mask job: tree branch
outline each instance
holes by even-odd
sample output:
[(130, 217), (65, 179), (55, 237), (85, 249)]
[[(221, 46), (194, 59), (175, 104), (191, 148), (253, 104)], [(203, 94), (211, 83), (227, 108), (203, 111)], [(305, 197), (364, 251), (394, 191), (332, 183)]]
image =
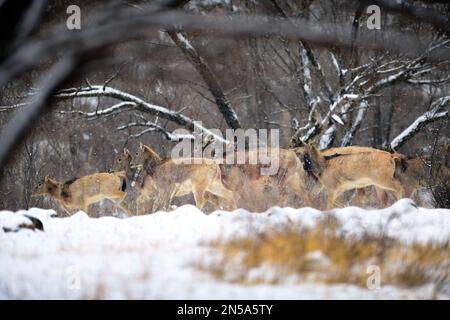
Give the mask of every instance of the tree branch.
[(228, 126), (233, 129), (237, 129), (241, 127), (237, 116), (218, 81), (218, 80), (205, 61), (191, 44), (186, 35), (181, 31), (169, 31), (167, 32), (176, 45), (179, 47), (187, 59), (194, 67), (200, 75), (207, 86), (213, 97)]
[(450, 95), (442, 97), (432, 103), (431, 109), (417, 118), (412, 124), (390, 142), (390, 147), (393, 151), (399, 148), (405, 143), (412, 138), (424, 127), (428, 124), (435, 121), (448, 116), (450, 105)]
[(152, 104), (147, 102), (142, 99), (130, 94), (117, 89), (101, 85), (91, 85), (91, 87), (79, 88), (71, 88), (62, 90), (56, 93), (55, 98), (58, 99), (69, 99), (85, 97), (94, 97), (102, 96), (114, 98), (123, 102), (105, 109), (88, 113), (77, 111), (77, 113), (86, 116), (90, 118), (94, 117), (105, 116), (118, 111), (120, 109), (131, 107), (142, 112), (163, 118), (183, 126), (192, 131), (196, 129), (199, 130), (208, 136), (212, 136), (218, 141), (225, 143), (229, 142), (215, 134), (192, 119), (178, 112), (170, 110), (164, 107)]

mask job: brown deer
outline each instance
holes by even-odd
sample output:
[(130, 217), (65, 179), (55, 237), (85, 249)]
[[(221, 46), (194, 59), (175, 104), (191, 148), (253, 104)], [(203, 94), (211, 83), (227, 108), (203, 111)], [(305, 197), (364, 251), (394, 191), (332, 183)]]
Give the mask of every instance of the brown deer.
[(440, 165), (436, 165), (436, 170), (432, 176), (431, 168), (431, 164), (427, 163), (427, 158), (414, 157), (407, 159), (403, 159), (400, 165), (397, 166), (395, 174), (396, 178), (401, 182), (405, 190), (405, 196), (411, 198), (416, 194), (419, 188), (428, 187), (430, 186), (430, 178), (437, 177), (443, 181), (450, 181), (450, 171), (445, 162)]
[[(158, 196), (157, 192), (157, 188), (153, 179), (153, 176), (148, 174), (140, 174), (140, 173), (144, 165), (133, 166), (131, 165), (133, 157), (126, 147), (116, 160), (117, 163), (114, 171), (118, 172), (122, 172), (126, 175), (134, 189), (139, 193), (136, 203), (136, 211), (137, 215), (146, 213), (146, 208), (149, 209), (154, 204), (155, 200)], [(206, 192), (205, 197), (206, 201), (210, 202), (215, 208), (219, 208), (222, 204), (222, 198), (208, 192)], [(158, 155), (152, 150), (154, 156), (155, 156), (159, 159), (157, 163), (162, 163), (162, 161)], [(182, 196), (181, 192), (174, 195), (176, 196)], [(153, 162), (153, 168), (156, 163), (157, 162)]]
[[(320, 152), (325, 156), (330, 156), (336, 154), (349, 154), (369, 152), (379, 152), (388, 153), (385, 151), (374, 148), (359, 146), (350, 146), (348, 147), (336, 147), (323, 150)], [(387, 206), (388, 196), (385, 190), (379, 187), (375, 186), (374, 187), (376, 194), (376, 196), (382, 207)], [(364, 200), (367, 196), (366, 192), (364, 188), (356, 188), (356, 194), (352, 201), (356, 203), (364, 203)]]
[[(259, 211), (266, 210), (269, 206), (280, 205), (287, 205), (287, 196), (299, 196), (304, 203), (309, 203), (309, 198), (306, 189), (302, 188), (303, 172), (301, 169), (301, 164), (296, 155), (292, 151), (280, 149), (277, 156), (280, 162), (278, 171), (273, 175), (261, 175), (262, 164), (259, 158), (257, 164), (250, 164), (249, 157), (255, 156), (256, 150), (243, 152), (245, 159), (245, 164), (220, 164), (221, 176), (223, 184), (228, 190), (233, 190), (235, 203), (239, 202), (239, 206), (248, 210)], [(151, 174), (139, 175), (139, 180), (135, 186), (142, 194), (142, 198), (138, 202), (146, 201), (155, 195), (156, 188), (142, 188), (143, 185), (148, 184), (155, 185)], [(116, 170), (124, 170), (130, 178), (134, 174), (134, 169), (131, 165), (132, 156), (126, 148), (123, 153), (118, 157)], [(158, 164), (163, 162), (159, 156), (153, 150), (149, 150), (148, 155), (145, 159), (137, 159), (135, 163), (143, 162), (143, 164), (151, 167), (150, 174)], [(211, 203), (215, 209), (226, 206), (227, 199), (215, 195), (207, 190), (205, 193), (205, 201)], [(175, 196), (182, 196), (186, 191), (181, 190)], [(141, 155), (138, 150), (134, 156), (140, 157)], [(238, 157), (238, 152), (232, 156)], [(291, 207), (296, 204), (290, 202)], [(142, 181), (144, 176), (147, 181)], [(221, 163), (224, 161), (216, 161)]]
[(432, 157), (410, 157), (407, 159), (402, 159), (401, 163), (396, 168), (395, 176), (401, 183), (405, 189), (405, 196), (411, 198), (417, 195), (417, 190), (420, 188), (426, 188), (432, 192), (434, 197), (438, 194), (440, 198), (444, 194), (448, 194), (450, 181), (449, 154), (450, 156), (449, 144), (437, 147)]
[(137, 192), (136, 203), (136, 207), (135, 209), (136, 215), (140, 215), (145, 214), (147, 208), (153, 204), (155, 200), (156, 192), (156, 187), (153, 179), (151, 175), (139, 174), (142, 169), (142, 165), (138, 166), (133, 166), (131, 165), (133, 157), (128, 149), (124, 148), (123, 152), (118, 156), (114, 170), (114, 172), (120, 173), (126, 176), (128, 182), (131, 187)]
[(47, 176), (43, 179), (39, 181), (33, 190), (32, 196), (43, 195), (49, 195), (58, 202), (61, 207), (70, 215), (76, 210), (81, 210), (88, 213), (88, 206), (104, 199), (108, 199), (114, 202), (114, 211), (119, 207), (129, 215), (129, 210), (121, 204), (126, 195), (126, 190), (127, 186), (125, 177), (111, 173), (97, 173), (73, 179), (63, 183), (52, 179)]
[[(416, 194), (419, 188), (427, 187), (429, 183), (430, 167), (427, 163), (427, 159), (419, 157), (407, 158), (399, 153), (390, 153), (397, 159), (396, 164), (396, 168), (394, 176), (401, 184), (404, 189), (404, 197), (413, 198)], [(327, 149), (322, 151), (323, 156), (329, 156), (335, 154), (359, 153), (368, 152), (388, 152), (369, 147), (351, 146), (353, 147), (339, 147)], [(387, 203), (387, 191), (379, 187), (375, 187), (377, 197), (384, 207)], [(437, 167), (440, 177), (449, 177), (449, 172), (448, 168), (445, 163)], [(357, 193), (354, 199), (360, 202), (361, 198), (365, 197), (364, 189), (357, 189)]]
[(391, 154), (387, 152), (367, 152), (325, 155), (318, 149), (308, 144), (304, 144), (294, 150), (303, 163), (304, 170), (310, 175), (318, 180), (318, 182), (313, 190), (313, 194), (318, 194), (322, 186), (326, 188), (328, 194), (327, 205), (327, 209), (331, 209), (335, 203), (339, 195), (348, 190), (356, 188), (361, 188), (373, 185), (382, 189), (393, 191), (399, 200), (404, 194), (404, 189), (401, 184), (394, 176), (396, 168), (396, 163), (400, 163), (402, 157), (396, 154)]
[[(138, 165), (142, 164), (144, 177), (143, 189), (149, 189), (149, 193), (157, 193), (156, 202), (158, 208), (167, 208), (173, 197), (186, 195), (192, 192), (197, 207), (203, 208), (208, 199), (207, 194), (208, 192), (220, 198), (226, 203), (226, 209), (233, 210), (236, 206), (234, 199), (233, 192), (226, 188), (222, 183), (220, 167), (214, 160), (208, 159), (189, 158), (173, 160), (172, 159), (162, 160), (155, 151), (141, 143), (132, 160), (132, 165)], [(148, 183), (151, 179), (152, 183)]]
[[(221, 164), (222, 178), (226, 187), (234, 191), (239, 207), (254, 211), (263, 211), (274, 205), (287, 206), (285, 205), (298, 206), (298, 201), (302, 201), (303, 205), (311, 205), (310, 197), (307, 191), (306, 178), (300, 161), (294, 152), (284, 149), (259, 149), (235, 152), (234, 157), (237, 160), (240, 156), (245, 159), (245, 164), (235, 164), (231, 165)], [(276, 156), (278, 160), (278, 168), (274, 174), (266, 175), (261, 175), (261, 169), (264, 165), (262, 164), (258, 155), (260, 152), (265, 155), (270, 156)], [(257, 159), (257, 164), (250, 164), (249, 158)]]

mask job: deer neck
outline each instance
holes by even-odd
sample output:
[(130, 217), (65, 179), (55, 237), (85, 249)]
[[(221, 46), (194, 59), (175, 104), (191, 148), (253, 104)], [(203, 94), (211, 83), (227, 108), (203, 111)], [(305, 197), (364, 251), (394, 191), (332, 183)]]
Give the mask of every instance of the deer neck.
[(130, 181), (135, 181), (133, 180), (135, 172), (132, 168), (131, 163), (131, 161), (127, 161), (126, 165), (125, 166), (125, 172), (126, 178)]
[(323, 171), (327, 165), (326, 159), (325, 159), (323, 155), (320, 154), (319, 153), (315, 159), (315, 162), (316, 174), (320, 176)]
[(63, 196), (62, 194), (63, 188), (63, 184), (61, 183), (57, 183), (55, 184), (51, 184), (48, 186), (47, 187), (47, 193), (53, 198), (59, 200), (63, 200)]
[(155, 171), (155, 167), (159, 165), (159, 161), (153, 157), (149, 157), (145, 159), (143, 163), (143, 168), (147, 174), (148, 174), (152, 175)]
[(304, 146), (303, 160), (302, 158), (303, 165), (303, 169), (307, 172), (309, 176), (313, 177), (315, 179), (319, 179), (326, 165), (326, 160), (319, 150), (312, 146), (308, 145)]

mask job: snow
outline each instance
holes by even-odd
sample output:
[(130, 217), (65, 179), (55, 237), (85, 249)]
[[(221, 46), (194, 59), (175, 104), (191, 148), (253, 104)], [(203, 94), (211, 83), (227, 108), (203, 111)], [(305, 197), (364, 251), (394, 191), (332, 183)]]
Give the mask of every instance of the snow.
[(26, 225), (28, 226), (32, 224), (32, 222), (26, 216), (22, 215), (17, 215), (11, 212), (5, 212), (4, 214), (0, 215), (0, 224), (2, 227), (4, 231), (5, 229), (12, 230), (16, 230), (18, 229), (20, 225)]
[[(310, 208), (295, 209), (274, 207), (263, 213), (251, 213), (241, 209), (232, 212), (216, 211), (208, 215), (191, 205), (184, 205), (171, 212), (158, 212), (154, 214), (121, 219), (113, 217), (89, 218), (84, 212), (79, 212), (70, 217), (62, 218), (53, 217), (55, 211), (35, 208), (16, 212), (0, 211), (0, 299), (89, 299), (93, 298), (116, 299), (144, 298), (159, 299), (381, 299), (430, 298), (434, 288), (430, 285), (412, 289), (383, 286), (376, 291), (346, 284), (330, 285), (310, 283), (299, 283), (289, 277), (283, 283), (246, 285), (219, 280), (197, 266), (214, 262), (219, 255), (208, 243), (247, 235), (251, 231), (261, 231), (278, 226), (293, 226), (312, 227), (323, 215), (332, 214), (341, 222), (340, 232), (346, 235), (358, 236), (366, 232), (370, 234), (384, 234), (406, 243), (427, 242), (445, 243), (450, 240), (450, 210), (417, 208), (410, 199), (402, 199), (389, 208), (378, 210), (367, 210), (355, 207), (351, 207), (325, 212)], [(26, 215), (38, 218), (44, 226), (44, 231), (25, 229), (5, 233), (4, 228), (17, 230), (19, 225), (30, 222)], [(263, 267), (252, 271), (256, 279), (261, 272), (270, 273)], [(317, 259), (322, 253), (313, 251), (311, 258)]]
[[(308, 100), (312, 100), (311, 95), (312, 97), (312, 83), (311, 72), (309, 67), (311, 63), (311, 62), (307, 54), (307, 50), (303, 47), (300, 51), (301, 58), (302, 60), (304, 80), (304, 91)], [(312, 104), (312, 101), (308, 102), (308, 103)]]
[(335, 121), (342, 125), (344, 125), (344, 123), (342, 119), (336, 114), (333, 114), (332, 117)]
[(339, 77), (340, 76), (343, 74), (344, 74), (341, 70), (341, 69), (337, 60), (336, 57), (333, 52), (330, 52), (333, 65), (338, 73)]
[(319, 149), (322, 150), (329, 148), (333, 141), (335, 137), (336, 131), (336, 125), (333, 124), (333, 125), (329, 127), (321, 137), (319, 143)]
[(176, 34), (179, 41), (183, 44), (185, 48), (190, 50), (194, 50), (194, 49), (186, 38), (179, 32), (176, 33)]
[(356, 100), (360, 98), (360, 95), (356, 94), (344, 94), (343, 97), (344, 99), (351, 100)]

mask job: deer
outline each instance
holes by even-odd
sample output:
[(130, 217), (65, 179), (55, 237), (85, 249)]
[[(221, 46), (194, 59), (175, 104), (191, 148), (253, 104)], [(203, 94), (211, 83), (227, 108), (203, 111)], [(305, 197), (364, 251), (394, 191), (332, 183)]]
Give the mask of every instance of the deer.
[[(405, 197), (412, 198), (417, 193), (418, 188), (429, 187), (431, 172), (431, 165), (426, 158), (416, 157), (412, 157), (407, 159), (402, 159), (401, 165), (397, 166), (395, 174), (397, 178), (405, 188)], [(439, 177), (443, 181), (450, 181), (450, 170), (445, 162), (440, 165), (437, 165), (435, 169), (436, 171), (434, 175)]]
[[(306, 177), (302, 169), (301, 163), (294, 152), (285, 149), (271, 148), (272, 149), (237, 151), (233, 154), (234, 159), (230, 164), (224, 163), (225, 158), (217, 159), (203, 159), (203, 161), (215, 162), (220, 166), (221, 180), (226, 188), (233, 191), (235, 204), (239, 202), (241, 207), (251, 210), (259, 211), (267, 209), (267, 204), (276, 205), (286, 205), (289, 196), (297, 196), (305, 203), (310, 205), (311, 203), (305, 184)], [(145, 145), (141, 144), (134, 157), (135, 161), (134, 164), (142, 164), (149, 174), (152, 174), (153, 166), (161, 162), (160, 157), (152, 150), (147, 149)], [(279, 165), (277, 170), (272, 174), (267, 175), (261, 174), (261, 169), (267, 164), (262, 164), (260, 156), (261, 154), (272, 157), (277, 157)], [(206, 201), (212, 203), (215, 208), (220, 207), (220, 203), (224, 198), (218, 197), (207, 190), (205, 197)], [(236, 163), (238, 157), (244, 158), (244, 164)], [(250, 163), (249, 158), (256, 159), (256, 163)]]
[[(395, 152), (390, 153), (397, 159), (396, 164), (396, 168), (394, 176), (401, 184), (404, 189), (404, 197), (411, 198), (416, 194), (418, 189), (421, 188), (426, 187), (429, 174), (427, 172), (429, 169), (425, 159), (418, 157), (412, 157), (406, 158), (403, 154)], [(323, 155), (327, 156), (338, 153), (340, 154), (368, 152), (375, 152), (387, 153), (389, 152), (368, 147), (353, 146), (351, 147), (340, 147), (327, 149), (322, 151)], [(384, 207), (387, 203), (387, 191), (379, 187), (375, 186), (377, 197)], [(444, 176), (448, 176), (448, 167), (444, 165), (440, 167), (440, 174)], [(357, 193), (356, 197), (359, 199), (365, 196), (365, 193), (363, 189), (357, 189)]]
[[(374, 148), (362, 146), (349, 146), (347, 147), (336, 147), (323, 150), (320, 152), (325, 156), (331, 156), (335, 154), (351, 154), (369, 152), (377, 152), (388, 153), (387, 151), (381, 150)], [(381, 203), (382, 207), (384, 207), (387, 205), (388, 197), (386, 191), (380, 187), (374, 186), (374, 187), (378, 201)], [(366, 198), (366, 192), (364, 188), (356, 188), (356, 194), (353, 200), (357, 203), (363, 203), (362, 199)], [(402, 155), (398, 154), (396, 155), (400, 158), (402, 158)]]
[[(289, 197), (294, 196), (301, 200), (305, 205), (311, 205), (311, 201), (307, 189), (306, 183), (307, 178), (303, 172), (301, 163), (294, 152), (286, 149), (278, 148), (271, 148), (269, 149), (254, 149), (243, 151), (236, 151), (233, 155), (235, 159), (244, 158), (245, 164), (233, 164), (231, 165), (221, 164), (222, 178), (225, 186), (234, 191), (236, 196), (236, 201), (242, 200), (240, 204), (247, 209), (259, 211), (267, 209), (269, 206), (278, 205), (283, 206), (295, 204), (289, 201)], [(277, 157), (278, 163), (278, 169), (273, 174), (265, 175), (261, 174), (261, 169), (264, 165), (262, 164), (258, 154), (262, 154)], [(249, 158), (257, 159), (256, 164), (250, 164)]]
[[(125, 147), (123, 151), (116, 160), (117, 163), (114, 171), (118, 172), (122, 172), (126, 175), (134, 189), (136, 189), (139, 194), (136, 202), (137, 206), (136, 210), (138, 215), (145, 213), (145, 204), (147, 203), (153, 204), (158, 195), (157, 192), (157, 188), (153, 179), (152, 175), (146, 174), (141, 174), (141, 172), (143, 165), (132, 166), (131, 162), (133, 158), (130, 151)], [(220, 198), (206, 191), (205, 197), (206, 201), (212, 203), (215, 208), (219, 208), (221, 204)], [(160, 157), (155, 152), (153, 156), (157, 157), (158, 161), (153, 163), (152, 167), (157, 163), (161, 163), (162, 161)], [(182, 196), (181, 192), (174, 196)], [(140, 209), (144, 207), (143, 211)]]
[(151, 175), (140, 174), (142, 169), (142, 165), (136, 166), (131, 165), (133, 158), (130, 151), (126, 148), (124, 148), (122, 153), (117, 157), (115, 167), (112, 171), (122, 174), (126, 177), (128, 182), (131, 187), (135, 189), (138, 195), (136, 199), (136, 214), (140, 215), (145, 213), (145, 204), (149, 203), (153, 204), (155, 197), (157, 188), (154, 183), (153, 179)]
[(145, 176), (142, 178), (144, 182), (142, 188), (147, 189), (145, 192), (152, 194), (157, 193), (157, 206), (165, 208), (169, 205), (173, 197), (183, 196), (191, 193), (193, 194), (196, 206), (202, 210), (208, 200), (207, 193), (210, 193), (220, 198), (228, 210), (234, 210), (236, 207), (233, 192), (224, 186), (222, 181), (220, 168), (216, 161), (206, 158), (182, 158), (175, 161), (171, 159), (162, 160), (160, 156), (152, 149), (141, 143), (139, 147), (135, 153), (132, 160), (131, 165), (142, 165), (142, 172)]
[(65, 182), (59, 182), (46, 176), (37, 183), (32, 192), (32, 196), (46, 195), (50, 195), (61, 207), (69, 216), (74, 213), (74, 210), (81, 210), (88, 213), (88, 207), (92, 204), (105, 199), (111, 200), (114, 204), (114, 211), (119, 207), (128, 214), (130, 213), (128, 209), (121, 204), (126, 195), (127, 184), (125, 177), (118, 174), (106, 173), (96, 173), (78, 178), (71, 179)]
[[(331, 156), (335, 154), (350, 154), (366, 152), (387, 152), (385, 151), (374, 148), (362, 146), (348, 146), (346, 147), (335, 147), (321, 150), (322, 155), (327, 156)], [(386, 192), (382, 189), (376, 186), (373, 186), (376, 192), (377, 198), (383, 207), (386, 206), (388, 198)], [(303, 141), (297, 136), (293, 136), (289, 144), (289, 149), (293, 150), (304, 145)], [(363, 203), (362, 199), (366, 198), (366, 193), (364, 188), (357, 188), (355, 198), (354, 196), (354, 201), (358, 203)]]
[(403, 198), (404, 193), (404, 189), (399, 180), (394, 177), (396, 166), (402, 162), (403, 156), (398, 154), (391, 154), (387, 152), (379, 152), (367, 151), (355, 153), (338, 153), (329, 155), (325, 155), (319, 150), (313, 146), (303, 143), (303, 145), (294, 149), (293, 150), (302, 162), (305, 172), (318, 181), (313, 190), (313, 195), (317, 195), (323, 187), (327, 190), (328, 196), (326, 209), (331, 209), (336, 203), (336, 199), (344, 192), (356, 188), (361, 188), (373, 185), (385, 190), (393, 191), (397, 199)]

